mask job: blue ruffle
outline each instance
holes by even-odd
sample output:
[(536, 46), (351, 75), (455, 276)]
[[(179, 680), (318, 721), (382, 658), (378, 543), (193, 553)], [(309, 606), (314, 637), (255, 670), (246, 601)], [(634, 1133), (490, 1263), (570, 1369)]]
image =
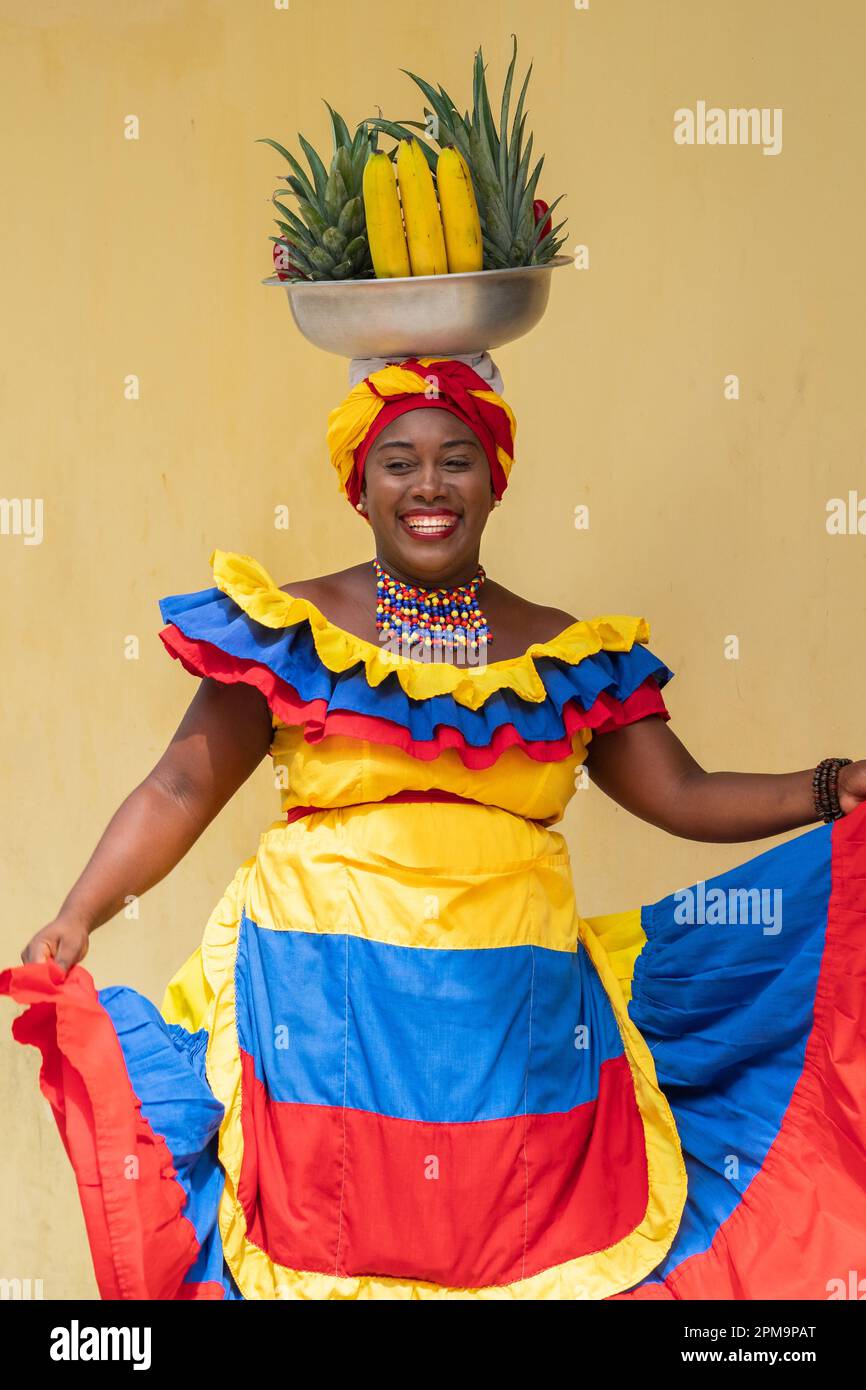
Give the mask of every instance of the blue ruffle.
[[(831, 825), (822, 825), (642, 909), (641, 918), (647, 941), (635, 964), (629, 1014), (651, 1050), (659, 1082), (672, 1107), (688, 1173), (688, 1198), (681, 1223), (669, 1254), (643, 1283), (658, 1283), (690, 1257), (708, 1250), (721, 1226), (739, 1204), (774, 1143), (803, 1068), (824, 948), (832, 879)], [(727, 905), (720, 925), (700, 905), (709, 901)], [(684, 910), (689, 903), (695, 905), (693, 925)], [(741, 921), (734, 917), (744, 915), (751, 896), (752, 914)]]
[(225, 1300), (241, 1298), (224, 1258), (217, 1215), (224, 1184), (224, 1173), (218, 1157), (218, 1131), (225, 1109), (211, 1091), (205, 1068), (208, 1033), (202, 1028), (193, 1034), (178, 1025), (166, 1023), (152, 1002), (132, 989), (118, 986), (99, 990), (98, 999), (109, 1016), (118, 1038), (132, 1089), (140, 1104), (142, 1115), (167, 1144), (178, 1181), (186, 1194), (184, 1213), (193, 1226), (200, 1251), (184, 1278), (184, 1284), (221, 1284)]
[(217, 587), (163, 598), (158, 602), (164, 622), (174, 624), (188, 639), (204, 641), (239, 659), (259, 662), (292, 687), (304, 701), (326, 700), (328, 711), (341, 710), (386, 719), (407, 729), (413, 741), (432, 741), (439, 725), (458, 729), (470, 747), (488, 747), (497, 728), (512, 724), (526, 741), (560, 740), (566, 734), (563, 706), (573, 700), (587, 711), (602, 692), (622, 703), (651, 675), (662, 688), (675, 673), (643, 644), (636, 644), (627, 652), (601, 651), (574, 664), (544, 656), (532, 659), (548, 695), (543, 702), (526, 701), (509, 687), (495, 691), (477, 711), (467, 708), (447, 693), (419, 699), (407, 695), (394, 672), (373, 689), (368, 685), (363, 662), (337, 674), (320, 661), (307, 620), (277, 630), (257, 623)]

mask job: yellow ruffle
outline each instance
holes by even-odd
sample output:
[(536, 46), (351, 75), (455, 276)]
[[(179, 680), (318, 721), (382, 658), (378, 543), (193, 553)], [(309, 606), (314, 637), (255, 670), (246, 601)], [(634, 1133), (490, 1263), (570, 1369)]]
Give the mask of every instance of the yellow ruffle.
[(584, 919), (604, 951), (627, 1004), (631, 1001), (634, 972), (637, 959), (648, 941), (641, 922), (641, 908), (631, 910)]
[(423, 662), (383, 649), (331, 623), (311, 600), (282, 591), (261, 564), (251, 556), (216, 549), (209, 558), (215, 585), (256, 622), (274, 629), (308, 622), (319, 658), (329, 670), (339, 673), (363, 661), (367, 683), (374, 688), (395, 671), (405, 694), (421, 700), (445, 693), (467, 708), (477, 709), (499, 689), (510, 688), (522, 699), (540, 704), (548, 695), (534, 663), (534, 657), (552, 657), (573, 665), (602, 650), (628, 652), (635, 643), (648, 644), (651, 632), (646, 618), (626, 615), (605, 615), (571, 624), (551, 640), (532, 644), (522, 655), (476, 667), (459, 667), (447, 662)]
[[(365, 803), (380, 803), (400, 792), (446, 791), (501, 812), (551, 826), (561, 820), (576, 790), (575, 771), (586, 760), (589, 729), (573, 732), (571, 753), (554, 761), (540, 762), (528, 757), (520, 746), (506, 748), (490, 766), (477, 770), (466, 767), (456, 749), (445, 749), (433, 760), (418, 759), (396, 747), (337, 733), (309, 744), (302, 726), (276, 728), (269, 749), (283, 812), (302, 806), (334, 809)], [(458, 803), (448, 802), (444, 813), (446, 830), (465, 814)], [(477, 805), (469, 807), (466, 832), (473, 837), (481, 833)], [(435, 802), (419, 802), (427, 815), (437, 815)], [(405, 803), (397, 803), (398, 809), (409, 816)], [(495, 843), (489, 847), (495, 855)]]

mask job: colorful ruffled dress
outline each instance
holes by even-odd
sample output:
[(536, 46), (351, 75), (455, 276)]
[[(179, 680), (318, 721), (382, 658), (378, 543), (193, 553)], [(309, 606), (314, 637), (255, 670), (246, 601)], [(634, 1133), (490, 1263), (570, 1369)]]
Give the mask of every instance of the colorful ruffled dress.
[(831, 1281), (862, 1267), (866, 1224), (866, 805), (838, 822), (806, 831), (720, 875), (633, 910), (587, 920), (578, 911), (565, 839), (554, 828), (579, 786), (589, 740), (643, 717), (669, 718), (661, 690), (674, 673), (649, 650), (646, 620), (622, 615), (577, 622), (519, 657), (472, 669), (394, 658), (328, 621), (311, 601), (284, 593), (253, 558), (215, 551), (212, 588), (162, 599), (162, 643), (193, 675), (257, 686), (272, 710), (272, 756), (282, 808), (212, 911), (200, 946), (169, 984), (161, 1011), (129, 987), (96, 989), (85, 967), (19, 966), (0, 977), (1, 990), (29, 1008), (14, 1021), (14, 1036), (43, 1050), (41, 1079), (76, 1174), (102, 1297), (162, 1299), (380, 1298), (828, 1298)]

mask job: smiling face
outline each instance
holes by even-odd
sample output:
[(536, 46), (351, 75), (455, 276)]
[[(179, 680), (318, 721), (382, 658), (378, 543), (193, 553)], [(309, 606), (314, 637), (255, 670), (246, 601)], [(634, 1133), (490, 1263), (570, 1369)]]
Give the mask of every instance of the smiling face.
[(379, 561), (399, 579), (429, 586), (468, 583), (478, 568), (480, 540), (494, 501), (489, 464), (483, 446), (473, 431), (457, 416), (442, 408), (420, 408), (407, 411), (390, 422), (379, 434), (367, 454), (364, 465), (364, 486), (359, 498), (373, 529)]

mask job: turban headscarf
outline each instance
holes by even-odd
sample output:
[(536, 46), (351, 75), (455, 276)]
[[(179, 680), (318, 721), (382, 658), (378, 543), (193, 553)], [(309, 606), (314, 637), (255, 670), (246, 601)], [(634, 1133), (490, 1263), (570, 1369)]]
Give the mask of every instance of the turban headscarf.
[(341, 404), (329, 413), (327, 437), (331, 460), (339, 478), (339, 486), (353, 504), (358, 502), (362, 490), (365, 458), (376, 437), (395, 417), (413, 408), (444, 408), (465, 422), (476, 434), (486, 453), (495, 497), (502, 497), (513, 464), (516, 420), (504, 398), (468, 363), (457, 358), (421, 357), (384, 365), (355, 383)]

